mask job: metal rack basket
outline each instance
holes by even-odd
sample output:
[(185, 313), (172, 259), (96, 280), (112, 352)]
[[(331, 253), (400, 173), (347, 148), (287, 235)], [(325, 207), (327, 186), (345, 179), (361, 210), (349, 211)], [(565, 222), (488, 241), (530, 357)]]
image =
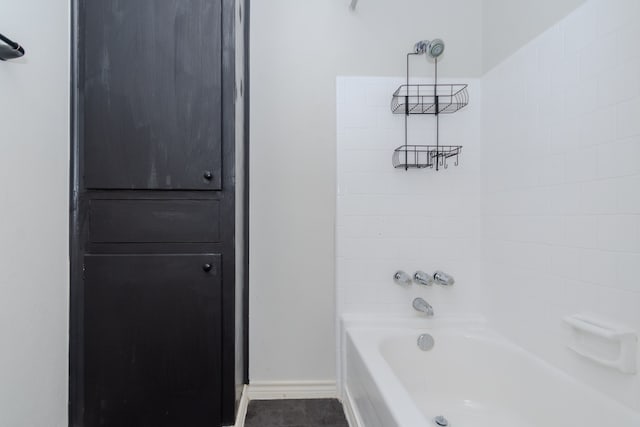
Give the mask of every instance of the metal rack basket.
[(394, 168), (404, 168), (405, 170), (411, 168), (417, 169), (424, 168), (434, 168), (434, 167), (447, 169), (449, 159), (454, 159), (454, 166), (458, 166), (459, 162), (459, 157), (462, 150), (462, 146), (421, 145), (404, 145), (395, 149), (393, 155), (393, 164)]
[(468, 104), (469, 98), (466, 84), (406, 84), (399, 87), (392, 96), (391, 109), (394, 114), (449, 114), (454, 113), (463, 108)]

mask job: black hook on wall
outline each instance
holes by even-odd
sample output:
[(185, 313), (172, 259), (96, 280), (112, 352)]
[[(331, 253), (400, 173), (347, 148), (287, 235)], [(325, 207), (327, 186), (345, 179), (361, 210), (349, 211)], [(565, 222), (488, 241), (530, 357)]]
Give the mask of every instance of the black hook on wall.
[(25, 51), (18, 43), (14, 42), (5, 36), (0, 33), (0, 41), (6, 43), (6, 45), (0, 44), (0, 60), (4, 61), (21, 57), (25, 54)]

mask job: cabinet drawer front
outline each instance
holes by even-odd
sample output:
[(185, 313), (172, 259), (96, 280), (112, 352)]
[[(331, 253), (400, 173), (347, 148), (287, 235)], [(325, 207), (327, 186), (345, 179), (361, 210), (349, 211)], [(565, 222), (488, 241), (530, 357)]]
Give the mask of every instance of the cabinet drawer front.
[(91, 200), (90, 205), (89, 240), (93, 243), (212, 243), (219, 242), (219, 202), (215, 200)]

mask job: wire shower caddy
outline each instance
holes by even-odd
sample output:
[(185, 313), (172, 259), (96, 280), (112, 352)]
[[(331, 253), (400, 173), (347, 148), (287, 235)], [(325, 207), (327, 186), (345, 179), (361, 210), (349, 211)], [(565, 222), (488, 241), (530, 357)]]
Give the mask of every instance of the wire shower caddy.
[[(434, 84), (409, 84), (410, 68), (410, 57), (422, 54), (418, 52), (411, 52), (406, 55), (406, 84), (400, 86), (393, 94), (391, 104), (392, 114), (404, 114), (404, 144), (393, 151), (393, 168), (415, 169), (428, 168), (435, 168), (437, 172), (442, 168), (448, 168), (450, 158), (454, 162), (454, 166), (458, 166), (463, 146), (455, 145), (440, 145), (439, 136), (439, 114), (453, 114), (468, 105), (469, 98), (466, 84), (438, 84), (438, 58), (435, 56), (435, 79)], [(434, 115), (436, 119), (436, 143), (427, 145), (408, 145), (408, 120), (410, 115)]]

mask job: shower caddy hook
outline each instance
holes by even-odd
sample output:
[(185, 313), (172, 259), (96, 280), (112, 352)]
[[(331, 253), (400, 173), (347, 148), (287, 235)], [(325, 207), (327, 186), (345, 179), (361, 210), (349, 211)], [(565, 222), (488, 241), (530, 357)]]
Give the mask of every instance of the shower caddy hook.
[(0, 61), (4, 61), (21, 57), (25, 54), (24, 48), (17, 43), (0, 33), (0, 41), (5, 43), (0, 44)]
[[(444, 42), (438, 38), (431, 41), (425, 40), (417, 42), (414, 47), (414, 51), (407, 54), (406, 59), (406, 83), (398, 88), (392, 96), (391, 109), (394, 114), (404, 114), (404, 144), (394, 150), (393, 159), (393, 168), (435, 168), (437, 172), (442, 168), (448, 168), (448, 159), (455, 158), (454, 166), (458, 165), (462, 147), (458, 145), (440, 145), (439, 138), (439, 114), (453, 114), (468, 105), (469, 98), (466, 84), (438, 84), (438, 58), (444, 51)], [(409, 115), (424, 114), (436, 115), (436, 145), (408, 145), (408, 121)], [(434, 59), (435, 65), (435, 79), (434, 84), (409, 84), (410, 68), (410, 57), (425, 54)]]

